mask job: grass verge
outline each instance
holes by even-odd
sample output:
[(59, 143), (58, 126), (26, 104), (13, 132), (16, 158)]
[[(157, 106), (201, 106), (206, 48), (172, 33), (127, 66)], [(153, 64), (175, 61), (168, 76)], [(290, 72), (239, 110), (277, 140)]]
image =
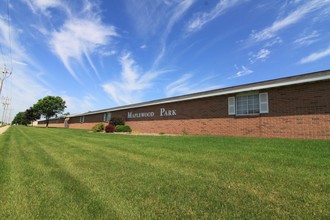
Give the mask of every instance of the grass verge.
[(12, 126), (0, 138), (0, 219), (34, 219), (38, 218), (57, 219), (154, 219), (158, 218), (165, 219), (181, 218), (198, 219), (230, 219), (234, 218), (253, 219), (285, 218), (324, 219), (330, 218), (330, 141), (215, 137), (165, 136), (139, 136), (99, 134), (78, 130), (52, 129)]

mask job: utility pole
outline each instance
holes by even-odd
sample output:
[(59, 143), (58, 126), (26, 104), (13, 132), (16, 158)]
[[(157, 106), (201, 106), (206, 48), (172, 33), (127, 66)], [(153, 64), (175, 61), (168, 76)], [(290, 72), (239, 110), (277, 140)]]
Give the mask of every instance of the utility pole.
[(8, 71), (5, 64), (4, 65), (1, 71), (2, 75), (0, 79), (0, 96), (1, 94), (1, 93), (3, 85), (4, 80), (8, 78), (12, 73), (12, 71)]
[(7, 118), (6, 122), (7, 124), (11, 124), (11, 120), (12, 122), (11, 117), (13, 109), (11, 108), (12, 109), (8, 109), (7, 112)]
[(3, 112), (2, 116), (1, 125), (4, 125), (5, 116), (6, 110), (7, 112), (8, 107), (10, 104), (10, 99), (8, 97), (4, 97), (2, 102), (3, 106)]

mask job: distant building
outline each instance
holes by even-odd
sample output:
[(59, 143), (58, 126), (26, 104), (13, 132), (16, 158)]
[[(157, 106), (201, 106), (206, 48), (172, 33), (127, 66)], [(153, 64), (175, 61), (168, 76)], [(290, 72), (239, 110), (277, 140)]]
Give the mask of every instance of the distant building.
[[(84, 129), (90, 129), (96, 124), (101, 122), (106, 123), (113, 118), (123, 118), (132, 129), (141, 133), (156, 133), (200, 135), (238, 136), (261, 137), (297, 138), (310, 139), (330, 139), (330, 70), (277, 79), (214, 90), (169, 98), (89, 112), (75, 115), (71, 115), (64, 119), (51, 119), (49, 126), (56, 127), (64, 127)], [(39, 126), (45, 126), (45, 121), (39, 121)]]

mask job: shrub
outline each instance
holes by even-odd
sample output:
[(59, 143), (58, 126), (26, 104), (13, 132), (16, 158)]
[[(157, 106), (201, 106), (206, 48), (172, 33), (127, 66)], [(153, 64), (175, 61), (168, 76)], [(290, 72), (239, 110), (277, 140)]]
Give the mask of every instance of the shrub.
[(108, 133), (113, 133), (115, 130), (115, 126), (114, 126), (111, 124), (107, 125), (105, 128), (105, 132)]
[(116, 127), (118, 125), (124, 125), (125, 123), (124, 119), (122, 118), (112, 118), (110, 121), (110, 123)]
[(95, 124), (97, 125), (93, 126), (92, 131), (95, 132), (100, 132), (104, 130), (104, 124), (102, 123), (98, 123), (100, 124)]
[(117, 125), (115, 129), (116, 132), (131, 132), (132, 130), (129, 126), (123, 125)]

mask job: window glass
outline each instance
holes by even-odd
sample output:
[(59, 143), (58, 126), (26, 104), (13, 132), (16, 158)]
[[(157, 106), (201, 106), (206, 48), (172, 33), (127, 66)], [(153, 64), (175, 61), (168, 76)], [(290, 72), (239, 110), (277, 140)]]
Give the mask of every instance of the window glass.
[(258, 114), (259, 112), (259, 94), (252, 94), (254, 95), (237, 96), (237, 115), (243, 115), (254, 114)]
[(247, 110), (248, 100), (247, 96), (238, 96), (237, 99), (237, 113), (238, 115), (242, 115), (247, 114)]
[(109, 122), (111, 118), (111, 113), (109, 112), (105, 113), (104, 112), (103, 121)]

